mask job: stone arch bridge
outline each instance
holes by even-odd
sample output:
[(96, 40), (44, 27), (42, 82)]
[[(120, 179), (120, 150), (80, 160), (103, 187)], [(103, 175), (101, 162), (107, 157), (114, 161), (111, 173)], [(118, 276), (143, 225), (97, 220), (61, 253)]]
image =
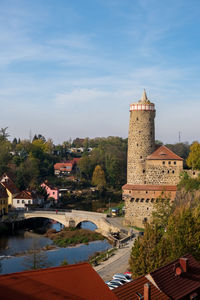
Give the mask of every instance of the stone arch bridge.
[(36, 211), (30, 211), (22, 213), (20, 213), (19, 217), (20, 219), (41, 218), (46, 218), (54, 220), (62, 224), (66, 227), (77, 227), (81, 222), (85, 221), (89, 221), (95, 224), (97, 227), (96, 231), (100, 232), (102, 235), (107, 236), (112, 233), (116, 233), (120, 231), (120, 228), (117, 227), (112, 225), (109, 221), (109, 219), (107, 219), (105, 214), (93, 212), (85, 211), (74, 210), (66, 211), (57, 211), (40, 210)]

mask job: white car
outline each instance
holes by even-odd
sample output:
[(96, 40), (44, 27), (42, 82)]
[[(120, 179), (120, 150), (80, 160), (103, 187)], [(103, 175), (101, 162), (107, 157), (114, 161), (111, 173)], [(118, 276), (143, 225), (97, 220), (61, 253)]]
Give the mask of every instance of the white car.
[(118, 273), (113, 276), (114, 281), (115, 279), (124, 280), (126, 282), (131, 282), (132, 280), (129, 275), (124, 274), (120, 273)]

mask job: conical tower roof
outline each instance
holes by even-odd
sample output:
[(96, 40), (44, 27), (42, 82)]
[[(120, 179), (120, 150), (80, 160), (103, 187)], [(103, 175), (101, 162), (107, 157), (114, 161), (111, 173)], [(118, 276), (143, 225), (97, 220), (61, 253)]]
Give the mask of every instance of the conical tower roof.
[(142, 96), (139, 102), (144, 103), (150, 103), (150, 101), (147, 97), (146, 90), (144, 89)]

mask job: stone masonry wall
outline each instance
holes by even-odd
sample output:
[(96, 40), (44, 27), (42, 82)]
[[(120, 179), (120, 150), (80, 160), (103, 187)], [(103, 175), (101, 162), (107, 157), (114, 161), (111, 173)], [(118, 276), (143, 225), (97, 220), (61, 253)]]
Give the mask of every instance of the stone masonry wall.
[(144, 226), (145, 221), (151, 222), (152, 218), (152, 213), (154, 209), (154, 204), (158, 201), (157, 198), (165, 198), (169, 197), (171, 200), (175, 200), (176, 192), (174, 191), (169, 192), (151, 191), (144, 191), (146, 190), (140, 191), (129, 191), (125, 190), (123, 194), (123, 198), (125, 201), (125, 224), (130, 226), (132, 225), (143, 228)]
[(146, 163), (146, 184), (159, 185), (177, 185), (180, 180), (180, 173), (182, 172), (183, 168), (183, 163), (182, 161), (170, 160), (147, 160)]
[(127, 183), (134, 184), (145, 184), (145, 165), (146, 157), (154, 151), (155, 147), (155, 132), (154, 125), (155, 111), (131, 111), (130, 114), (129, 135), (128, 138), (128, 155), (127, 178)]

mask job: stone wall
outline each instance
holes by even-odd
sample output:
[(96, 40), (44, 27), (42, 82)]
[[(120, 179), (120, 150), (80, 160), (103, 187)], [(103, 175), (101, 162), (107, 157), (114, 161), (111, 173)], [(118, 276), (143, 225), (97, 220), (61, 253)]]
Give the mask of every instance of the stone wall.
[(147, 156), (151, 154), (155, 149), (155, 132), (154, 125), (155, 111), (131, 111), (130, 114), (129, 135), (128, 138), (128, 156), (127, 179), (127, 183), (136, 184), (145, 184), (145, 163)]
[(182, 172), (183, 168), (183, 163), (182, 161), (174, 160), (146, 160), (146, 184), (159, 185), (177, 185), (180, 180), (180, 173)]
[(160, 197), (164, 199), (169, 198), (173, 201), (174, 200), (176, 195), (176, 191), (164, 191), (166, 192), (156, 191), (136, 190), (132, 191), (124, 190), (123, 193), (123, 198), (125, 202), (125, 224), (128, 225), (132, 225), (143, 228), (144, 226), (145, 221), (151, 222), (152, 218), (152, 213), (154, 209), (154, 205), (158, 200)]

